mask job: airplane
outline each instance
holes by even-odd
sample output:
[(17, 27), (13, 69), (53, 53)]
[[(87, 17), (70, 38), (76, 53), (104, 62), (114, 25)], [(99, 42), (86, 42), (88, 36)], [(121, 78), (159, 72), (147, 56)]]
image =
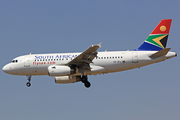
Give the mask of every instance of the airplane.
[(56, 83), (62, 84), (73, 83), (81, 81), (87, 89), (92, 85), (88, 80), (88, 75), (104, 74), (123, 71), (137, 68), (166, 60), (177, 56), (176, 52), (170, 52), (170, 48), (166, 48), (167, 41), (171, 24), (172, 19), (163, 19), (155, 28), (147, 38), (140, 47), (132, 51), (111, 51), (97, 52), (98, 48), (101, 47), (102, 43), (95, 45), (90, 46), (88, 49), (83, 52), (75, 53), (64, 53), (42, 54), (32, 54), (20, 56), (13, 59), (9, 64), (5, 65), (2, 69), (5, 73), (15, 75), (28, 76), (28, 81), (26, 84), (29, 88), (31, 85), (31, 76), (42, 75), (48, 75), (54, 77)]

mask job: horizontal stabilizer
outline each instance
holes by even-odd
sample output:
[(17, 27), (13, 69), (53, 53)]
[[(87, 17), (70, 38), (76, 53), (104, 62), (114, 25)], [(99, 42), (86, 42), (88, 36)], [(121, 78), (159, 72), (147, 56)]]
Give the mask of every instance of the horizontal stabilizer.
[(171, 48), (167, 48), (163, 49), (149, 56), (150, 57), (158, 57), (163, 56), (167, 54)]

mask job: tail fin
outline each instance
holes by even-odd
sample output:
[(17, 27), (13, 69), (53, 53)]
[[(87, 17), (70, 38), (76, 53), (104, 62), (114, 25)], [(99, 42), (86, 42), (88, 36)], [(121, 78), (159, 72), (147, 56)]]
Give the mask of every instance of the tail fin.
[(159, 51), (167, 47), (166, 46), (166, 45), (169, 33), (171, 23), (172, 19), (164, 19), (160, 21), (160, 22), (152, 32), (141, 46), (137, 49), (135, 50), (138, 51)]

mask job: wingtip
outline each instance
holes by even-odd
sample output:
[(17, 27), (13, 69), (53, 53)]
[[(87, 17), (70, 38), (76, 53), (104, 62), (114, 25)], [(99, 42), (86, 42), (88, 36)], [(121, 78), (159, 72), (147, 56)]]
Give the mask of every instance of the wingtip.
[(96, 46), (101, 47), (102, 42), (96, 45), (92, 45), (92, 47)]
[(101, 47), (102, 42), (97, 45), (100, 47)]

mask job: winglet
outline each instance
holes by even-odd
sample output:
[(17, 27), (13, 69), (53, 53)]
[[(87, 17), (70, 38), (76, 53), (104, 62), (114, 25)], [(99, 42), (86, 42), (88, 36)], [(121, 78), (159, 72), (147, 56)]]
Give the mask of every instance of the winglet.
[(100, 47), (101, 47), (102, 42), (97, 45)]
[(150, 57), (158, 57), (163, 56), (167, 54), (171, 48), (165, 48), (149, 56)]
[(102, 42), (96, 45), (92, 45), (92, 47), (96, 46), (101, 47)]

